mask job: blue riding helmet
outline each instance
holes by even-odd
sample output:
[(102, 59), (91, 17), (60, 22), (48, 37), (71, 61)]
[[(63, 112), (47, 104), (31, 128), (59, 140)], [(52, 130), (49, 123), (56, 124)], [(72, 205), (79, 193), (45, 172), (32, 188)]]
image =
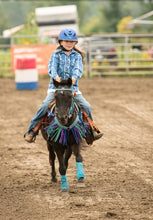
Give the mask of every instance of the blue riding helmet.
[(60, 33), (58, 39), (58, 41), (65, 40), (70, 41), (74, 41), (78, 42), (78, 38), (76, 32), (72, 29), (63, 29)]

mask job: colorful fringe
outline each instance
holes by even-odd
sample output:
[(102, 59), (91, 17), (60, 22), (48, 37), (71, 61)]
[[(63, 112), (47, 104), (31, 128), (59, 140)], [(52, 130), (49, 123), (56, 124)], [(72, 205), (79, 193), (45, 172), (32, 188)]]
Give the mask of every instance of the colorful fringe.
[(77, 117), (73, 124), (69, 127), (64, 126), (59, 123), (56, 117), (55, 116), (49, 125), (50, 126), (48, 126), (44, 128), (47, 133), (48, 139), (51, 141), (58, 142), (63, 145), (67, 146), (69, 143), (69, 138), (70, 130), (72, 133), (76, 143), (78, 144), (80, 140), (87, 137), (87, 134), (88, 136), (90, 132), (88, 129), (88, 123), (83, 122), (79, 117), (78, 115)]

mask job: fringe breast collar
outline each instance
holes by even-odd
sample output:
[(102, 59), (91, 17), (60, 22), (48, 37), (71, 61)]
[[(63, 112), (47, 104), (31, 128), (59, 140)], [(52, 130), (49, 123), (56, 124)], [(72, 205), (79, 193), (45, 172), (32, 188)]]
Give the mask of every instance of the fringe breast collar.
[(47, 133), (48, 139), (48, 140), (56, 142), (58, 142), (63, 145), (68, 146), (69, 144), (69, 139), (70, 135), (73, 135), (75, 142), (78, 144), (81, 139), (86, 138), (89, 134), (90, 136), (90, 130), (89, 132), (88, 126), (89, 124), (85, 122), (84, 123), (78, 114), (74, 122), (68, 127), (61, 125), (55, 115), (53, 119), (48, 126), (44, 128)]

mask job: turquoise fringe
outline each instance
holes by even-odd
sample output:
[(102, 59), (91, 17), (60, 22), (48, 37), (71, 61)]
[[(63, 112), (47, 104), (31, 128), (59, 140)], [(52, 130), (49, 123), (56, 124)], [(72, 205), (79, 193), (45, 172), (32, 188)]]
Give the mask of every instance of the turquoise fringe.
[(88, 123), (83, 122), (78, 115), (77, 117), (73, 124), (69, 127), (64, 126), (60, 124), (56, 117), (57, 116), (55, 116), (49, 125), (50, 126), (48, 126), (44, 128), (47, 133), (48, 139), (55, 142), (58, 142), (63, 145), (67, 146), (68, 144), (69, 138), (69, 134), (71, 130), (76, 143), (78, 144), (80, 140), (87, 137), (90, 133), (89, 129), (88, 128)]

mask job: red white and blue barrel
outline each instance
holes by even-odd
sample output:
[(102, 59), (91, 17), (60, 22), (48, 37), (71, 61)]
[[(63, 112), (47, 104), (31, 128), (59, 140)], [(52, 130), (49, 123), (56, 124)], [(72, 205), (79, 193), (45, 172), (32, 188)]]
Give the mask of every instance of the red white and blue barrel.
[(25, 90), (23, 89), (29, 90), (33, 90), (38, 89), (38, 72), (36, 66), (36, 58), (17, 58), (16, 63), (15, 77), (16, 87), (17, 90)]

